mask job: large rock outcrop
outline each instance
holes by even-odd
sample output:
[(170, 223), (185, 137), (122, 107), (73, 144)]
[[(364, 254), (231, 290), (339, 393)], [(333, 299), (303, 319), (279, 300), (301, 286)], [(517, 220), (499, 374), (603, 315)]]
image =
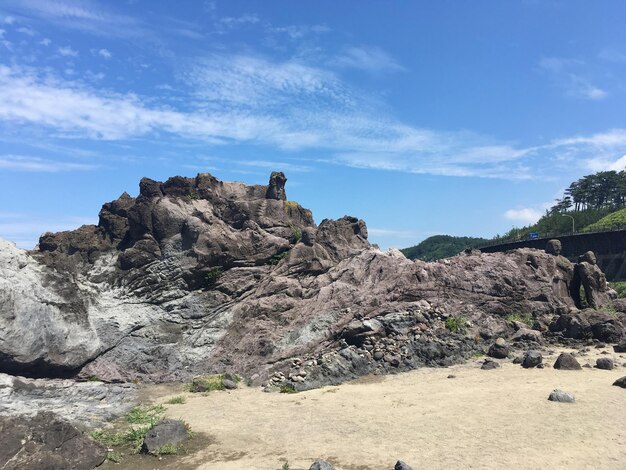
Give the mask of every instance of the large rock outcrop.
[[(205, 173), (194, 178), (174, 177), (163, 183), (143, 178), (136, 199), (126, 194), (102, 207), (98, 226), (85, 226), (73, 231), (42, 235), (38, 248), (28, 253), (0, 240), (0, 372), (38, 377), (92, 376), (109, 381), (159, 381), (186, 380), (196, 374), (229, 370), (253, 377), (257, 383), (282, 376), (303, 387), (339, 382), (364, 373), (452, 363), (470, 355), (486, 339), (512, 336), (516, 326), (506, 318), (519, 313), (530, 314), (539, 328), (578, 310), (570, 294), (574, 268), (558, 255), (525, 248), (505, 254), (471, 253), (433, 263), (407, 260), (397, 249), (384, 252), (369, 244), (365, 222), (348, 216), (315, 224), (311, 212), (285, 197), (285, 176), (274, 172), (267, 187), (222, 182)], [(617, 330), (625, 316), (617, 313)]]

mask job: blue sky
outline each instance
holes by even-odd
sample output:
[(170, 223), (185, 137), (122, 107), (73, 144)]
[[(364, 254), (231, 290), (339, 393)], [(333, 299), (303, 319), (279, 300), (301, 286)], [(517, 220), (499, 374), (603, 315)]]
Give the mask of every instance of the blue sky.
[(223, 180), (265, 185), (272, 169), (286, 172), (288, 198), (312, 209), (317, 222), (350, 214), (367, 220), (371, 241), (384, 247), (408, 247), (433, 234), (491, 236), (536, 220), (571, 181), (600, 170), (626, 167), (626, 3), (620, 0), (599, 2), (568, 0), (468, 1), (192, 1), (0, 0), (0, 236), (30, 249), (42, 232), (72, 229), (84, 223), (96, 223), (100, 205), (126, 191), (135, 196), (141, 176), (157, 179), (208, 171)]

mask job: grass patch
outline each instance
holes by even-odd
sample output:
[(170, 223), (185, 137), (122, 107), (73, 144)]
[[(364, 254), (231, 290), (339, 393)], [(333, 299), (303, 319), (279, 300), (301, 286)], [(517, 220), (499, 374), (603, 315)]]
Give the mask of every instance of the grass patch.
[(114, 463), (120, 463), (122, 460), (122, 455), (120, 452), (112, 451), (111, 452), (107, 452), (107, 454), (106, 459)]
[(292, 394), (297, 393), (297, 390), (296, 390), (294, 385), (292, 384), (283, 384), (280, 389), (280, 393)]
[(271, 265), (276, 265), (289, 254), (289, 251), (285, 251), (283, 252), (277, 253), (270, 258), (268, 262)]
[(166, 455), (177, 454), (179, 450), (179, 447), (173, 444), (167, 444), (158, 448), (154, 453), (156, 455)]
[(126, 419), (127, 422), (133, 424), (148, 424), (152, 425), (161, 420), (166, 408), (162, 405), (154, 405), (152, 406), (147, 406), (135, 407), (127, 414)]
[(219, 374), (209, 375), (194, 377), (189, 387), (189, 391), (194, 393), (201, 392), (208, 392), (218, 390), (224, 390), (223, 379), (223, 375)]
[(290, 470), (290, 467), (288, 462), (285, 462), (281, 468), (281, 470)]
[(180, 395), (173, 397), (165, 403), (172, 405), (177, 404), (185, 404), (186, 402), (186, 397), (183, 395)]
[(464, 317), (458, 316), (450, 316), (445, 321), (445, 326), (449, 331), (454, 332), (462, 332), (466, 330), (467, 326), (467, 322)]
[(515, 322), (515, 321), (523, 323), (530, 327), (534, 324), (534, 320), (531, 314), (524, 314), (517, 312), (513, 312), (515, 313), (511, 313), (506, 316), (506, 320), (509, 322)]

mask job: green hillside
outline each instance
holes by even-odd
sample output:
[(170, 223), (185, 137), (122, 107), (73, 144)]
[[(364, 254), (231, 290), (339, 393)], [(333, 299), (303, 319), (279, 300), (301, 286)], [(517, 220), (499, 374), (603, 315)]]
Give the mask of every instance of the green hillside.
[(488, 239), (469, 237), (458, 237), (446, 235), (436, 235), (428, 238), (415, 246), (407, 248), (401, 250), (406, 257), (410, 259), (420, 259), (426, 261), (432, 261), (456, 255), (467, 248), (472, 248), (489, 241)]
[(622, 229), (626, 228), (626, 208), (610, 213), (596, 222), (587, 226), (581, 231), (588, 232), (596, 231), (615, 230)]

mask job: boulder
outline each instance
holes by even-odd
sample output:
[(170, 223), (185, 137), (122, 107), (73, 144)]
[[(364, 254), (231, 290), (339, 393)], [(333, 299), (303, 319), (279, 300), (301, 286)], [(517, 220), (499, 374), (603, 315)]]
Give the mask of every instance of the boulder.
[(526, 341), (531, 342), (542, 343), (542, 335), (540, 331), (530, 329), (526, 328), (520, 328), (511, 338), (512, 341)]
[(622, 340), (619, 344), (616, 344), (613, 346), (614, 352), (618, 353), (622, 353), (626, 352), (626, 340)]
[(539, 351), (535, 350), (528, 350), (524, 355), (522, 365), (522, 367), (527, 368), (531, 368), (539, 366), (542, 362), (542, 355)]
[(555, 362), (553, 368), (561, 370), (580, 370), (582, 369), (579, 363), (574, 356), (570, 353), (561, 353)]
[(564, 403), (575, 403), (575, 398), (573, 394), (556, 389), (549, 394), (548, 401), (552, 401)]
[(626, 376), (625, 376), (616, 380), (612, 385), (617, 386), (622, 388), (626, 388)]
[(34, 416), (4, 417), (0, 415), (0, 434), (2, 441), (0, 448), (0, 468), (7, 470), (65, 470), (69, 469), (82, 470), (90, 470), (102, 464), (106, 457), (106, 448), (85, 435), (66, 421), (51, 413), (39, 413)]
[(492, 370), (498, 368), (502, 367), (501, 366), (498, 362), (488, 359), (486, 359), (481, 366), (482, 371), (483, 370)]
[(144, 439), (141, 450), (145, 453), (159, 454), (162, 448), (166, 446), (172, 446), (177, 447), (188, 439), (188, 430), (183, 421), (179, 420), (163, 420), (152, 427), (147, 433)]
[(334, 466), (327, 461), (321, 459), (317, 459), (311, 466), (308, 470), (335, 470)]
[(598, 358), (596, 361), (596, 368), (606, 370), (611, 370), (614, 368), (614, 364), (613, 359), (604, 357), (606, 358)]
[(510, 349), (503, 338), (498, 338), (495, 343), (491, 345), (487, 353), (487, 355), (494, 358), (501, 359), (507, 358), (510, 353)]
[(238, 386), (236, 382), (232, 380), (224, 378), (222, 381), (222, 384), (225, 389), (230, 390), (234, 390), (238, 388)]

